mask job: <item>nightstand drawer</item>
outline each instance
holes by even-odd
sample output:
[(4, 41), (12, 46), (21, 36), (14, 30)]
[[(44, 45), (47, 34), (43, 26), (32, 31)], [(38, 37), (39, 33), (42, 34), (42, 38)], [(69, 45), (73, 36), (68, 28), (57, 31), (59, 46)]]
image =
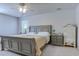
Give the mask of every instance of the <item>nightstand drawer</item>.
[(51, 39), (51, 43), (52, 45), (56, 45), (63, 46), (64, 44), (64, 40), (63, 35), (52, 35)]

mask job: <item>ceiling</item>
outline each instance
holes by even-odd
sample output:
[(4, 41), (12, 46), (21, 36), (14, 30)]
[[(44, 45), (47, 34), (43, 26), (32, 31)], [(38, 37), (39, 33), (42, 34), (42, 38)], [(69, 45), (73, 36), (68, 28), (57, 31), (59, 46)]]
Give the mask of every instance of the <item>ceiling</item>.
[[(26, 6), (27, 4), (28, 9), (26, 13), (24, 14), (28, 16), (40, 14), (51, 12), (54, 12), (60, 10), (73, 9), (75, 9), (77, 5), (77, 3), (32, 3), (28, 4), (27, 2)], [(18, 9), (19, 4), (17, 3), (0, 3), (0, 13), (8, 15), (17, 17), (21, 17), (22, 15), (21, 11), (20, 13)]]

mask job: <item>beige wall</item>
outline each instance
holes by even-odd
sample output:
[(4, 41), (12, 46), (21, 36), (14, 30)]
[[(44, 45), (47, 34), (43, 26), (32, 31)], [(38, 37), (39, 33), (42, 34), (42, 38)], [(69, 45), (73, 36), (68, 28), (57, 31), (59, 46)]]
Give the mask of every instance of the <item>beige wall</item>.
[(76, 21), (78, 29), (77, 36), (77, 40), (78, 38), (77, 42), (78, 47), (79, 49), (79, 4), (76, 9)]
[(71, 10), (63, 10), (55, 12), (43, 14), (31, 16), (26, 17), (28, 16), (26, 16), (21, 18), (21, 21), (25, 21), (23, 22), (27, 24), (27, 26), (32, 25), (48, 25), (52, 24), (53, 28), (57, 29), (56, 30), (56, 32), (63, 32), (63, 26), (67, 24), (75, 24), (76, 23), (75, 20), (75, 10), (69, 9)]

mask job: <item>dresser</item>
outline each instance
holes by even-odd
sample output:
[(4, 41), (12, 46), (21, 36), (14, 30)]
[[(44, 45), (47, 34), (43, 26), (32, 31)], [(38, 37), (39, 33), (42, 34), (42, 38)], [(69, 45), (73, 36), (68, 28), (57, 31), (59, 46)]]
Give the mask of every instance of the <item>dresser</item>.
[(52, 34), (51, 37), (51, 44), (54, 45), (63, 46), (64, 44), (64, 37), (61, 33), (61, 35), (57, 34)]

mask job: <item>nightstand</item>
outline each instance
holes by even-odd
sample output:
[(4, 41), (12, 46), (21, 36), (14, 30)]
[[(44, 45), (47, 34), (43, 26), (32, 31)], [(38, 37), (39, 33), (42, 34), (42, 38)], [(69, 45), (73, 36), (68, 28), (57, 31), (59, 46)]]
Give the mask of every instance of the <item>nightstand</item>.
[(56, 34), (52, 34), (51, 39), (51, 44), (54, 45), (63, 46), (64, 44), (64, 36), (62, 35)]

